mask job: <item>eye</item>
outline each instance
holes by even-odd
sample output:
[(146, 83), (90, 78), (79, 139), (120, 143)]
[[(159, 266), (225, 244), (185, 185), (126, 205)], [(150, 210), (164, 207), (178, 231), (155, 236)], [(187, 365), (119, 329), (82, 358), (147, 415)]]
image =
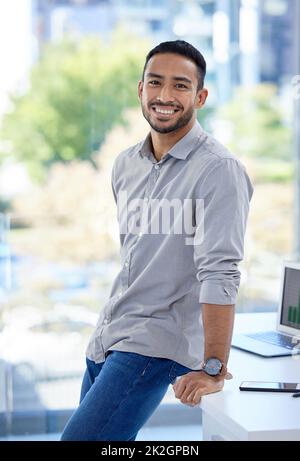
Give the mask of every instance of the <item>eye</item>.
[(177, 83), (175, 86), (180, 89), (187, 89), (187, 86), (181, 83)]
[(159, 84), (159, 81), (155, 80), (152, 80), (148, 82), (149, 84), (154, 86)]

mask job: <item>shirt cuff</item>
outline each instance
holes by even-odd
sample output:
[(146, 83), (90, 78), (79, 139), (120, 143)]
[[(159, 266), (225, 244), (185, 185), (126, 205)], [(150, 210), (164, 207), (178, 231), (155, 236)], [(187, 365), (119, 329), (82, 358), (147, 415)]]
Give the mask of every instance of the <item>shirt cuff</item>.
[(236, 286), (234, 282), (210, 281), (203, 281), (200, 286), (200, 290), (199, 303), (215, 304), (226, 305), (231, 305), (236, 304), (236, 300), (238, 291), (238, 286)]

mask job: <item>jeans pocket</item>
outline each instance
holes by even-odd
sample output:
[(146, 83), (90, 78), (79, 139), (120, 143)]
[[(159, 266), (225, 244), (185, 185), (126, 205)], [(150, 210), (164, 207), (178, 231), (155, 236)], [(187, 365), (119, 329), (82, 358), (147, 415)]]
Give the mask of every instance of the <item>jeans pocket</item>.
[(153, 359), (153, 357), (145, 356), (134, 352), (120, 351), (114, 351), (118, 354), (122, 354), (119, 358), (124, 364), (126, 366), (133, 370), (139, 370), (139, 376), (144, 376), (149, 366)]
[(148, 362), (146, 363), (143, 370), (141, 374), (141, 376), (144, 376), (149, 366), (152, 361), (153, 358), (149, 358)]

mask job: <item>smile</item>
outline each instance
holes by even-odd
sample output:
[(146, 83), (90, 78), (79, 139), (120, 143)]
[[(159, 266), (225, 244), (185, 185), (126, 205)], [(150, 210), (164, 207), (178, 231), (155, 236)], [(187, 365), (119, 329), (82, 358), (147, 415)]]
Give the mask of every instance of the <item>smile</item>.
[(167, 116), (168, 117), (173, 115), (179, 111), (179, 109), (163, 109), (159, 107), (155, 106), (152, 106), (153, 111), (158, 114), (163, 116)]

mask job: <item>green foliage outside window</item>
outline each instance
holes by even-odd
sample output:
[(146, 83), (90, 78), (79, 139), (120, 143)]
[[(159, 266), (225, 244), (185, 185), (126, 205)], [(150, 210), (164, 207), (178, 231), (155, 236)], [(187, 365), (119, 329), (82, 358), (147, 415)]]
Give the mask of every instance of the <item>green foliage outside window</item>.
[(219, 114), (221, 118), (229, 122), (231, 126), (231, 140), (228, 147), (234, 151), (250, 157), (269, 158), (283, 160), (291, 160), (292, 144), (291, 128), (284, 121), (284, 116), (276, 86), (269, 84), (261, 84), (251, 88), (238, 88), (233, 99), (220, 110)]
[(109, 44), (103, 44), (97, 37), (88, 37), (77, 41), (67, 40), (46, 45), (41, 57), (32, 70), (29, 90), (23, 95), (12, 95), (12, 110), (4, 117), (1, 133), (2, 145), (9, 143), (10, 148), (8, 152), (0, 152), (0, 158), (8, 154), (18, 161), (24, 162), (35, 179), (44, 180), (47, 169), (55, 162), (67, 162), (75, 159), (93, 161), (93, 153), (99, 149), (107, 133), (113, 125), (123, 120), (123, 108), (138, 106), (137, 83), (141, 76), (141, 71), (149, 44), (118, 31)]

